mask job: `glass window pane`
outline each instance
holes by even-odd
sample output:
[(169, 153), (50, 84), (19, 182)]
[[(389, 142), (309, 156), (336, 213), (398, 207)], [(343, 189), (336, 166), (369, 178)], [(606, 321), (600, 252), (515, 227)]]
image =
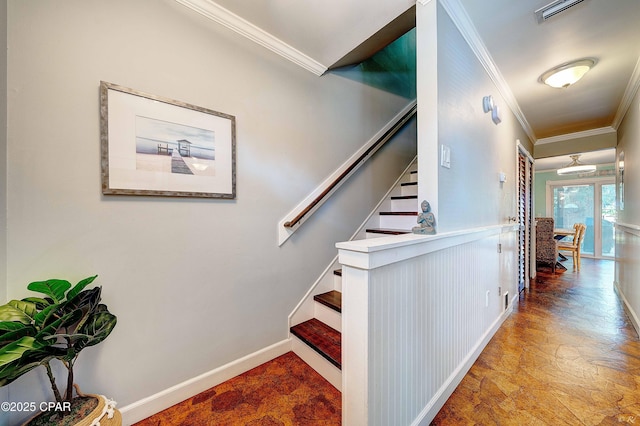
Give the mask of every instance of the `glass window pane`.
[(602, 232), (602, 256), (611, 257), (615, 256), (615, 230), (614, 225), (616, 221), (616, 203), (615, 184), (603, 184), (602, 187), (601, 197), (602, 220), (601, 228)]
[(553, 200), (555, 227), (572, 229), (575, 223), (583, 223), (587, 226), (581, 249), (582, 253), (594, 255), (594, 185), (568, 185), (566, 186), (557, 186), (553, 187)]

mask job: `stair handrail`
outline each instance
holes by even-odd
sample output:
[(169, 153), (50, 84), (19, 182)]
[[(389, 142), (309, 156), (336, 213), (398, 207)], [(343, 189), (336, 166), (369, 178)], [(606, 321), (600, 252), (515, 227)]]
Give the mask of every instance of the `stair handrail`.
[(417, 112), (417, 102), (413, 100), (392, 120), (367, 144), (359, 155), (356, 155), (349, 160), (335, 173), (339, 173), (336, 178), (325, 182), (316, 192), (321, 189), (320, 193), (309, 202), (298, 206), (287, 217), (294, 216), (289, 219), (285, 219), (281, 225), (290, 232), (283, 236), (281, 232), (280, 243), (281, 246), (295, 228), (303, 223), (321, 204), (325, 202), (332, 193), (341, 185), (378, 150), (398, 132)]

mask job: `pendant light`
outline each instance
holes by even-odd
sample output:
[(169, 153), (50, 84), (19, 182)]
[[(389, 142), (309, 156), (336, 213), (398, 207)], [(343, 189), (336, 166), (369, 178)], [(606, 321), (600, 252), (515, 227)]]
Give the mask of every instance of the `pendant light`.
[(557, 175), (569, 175), (585, 173), (590, 173), (595, 172), (597, 166), (584, 164), (579, 161), (580, 154), (575, 155), (570, 155), (572, 162), (564, 167), (557, 170)]

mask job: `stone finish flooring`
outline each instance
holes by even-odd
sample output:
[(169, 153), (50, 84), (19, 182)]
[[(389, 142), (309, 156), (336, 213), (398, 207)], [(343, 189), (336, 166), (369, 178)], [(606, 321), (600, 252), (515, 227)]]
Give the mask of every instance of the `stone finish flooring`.
[(227, 426), (235, 425), (279, 426), (302, 425), (306, 426), (341, 425), (341, 393), (291, 351), (281, 356), (165, 410), (134, 425), (139, 426)]
[(490, 342), (431, 424), (436, 425), (601, 425), (640, 424), (640, 341), (613, 289), (614, 274), (614, 261), (582, 259), (581, 272), (573, 271), (571, 260), (564, 262), (569, 270), (553, 274), (548, 270), (540, 270), (529, 291), (521, 293), (519, 304)]
[[(436, 425), (601, 425), (640, 424), (640, 342), (613, 289), (613, 261), (583, 259), (581, 272), (574, 272), (570, 261), (563, 262), (569, 270), (553, 274), (548, 270), (540, 270), (529, 291), (523, 292), (513, 312), (496, 334), (432, 423)], [(200, 425), (338, 425), (341, 421), (341, 394), (293, 353), (288, 353), (140, 422), (135, 426)]]

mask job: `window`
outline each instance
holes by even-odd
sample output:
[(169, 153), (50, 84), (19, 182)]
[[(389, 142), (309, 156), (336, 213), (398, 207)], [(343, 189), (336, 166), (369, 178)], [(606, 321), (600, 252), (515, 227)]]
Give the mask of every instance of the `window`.
[(582, 254), (595, 257), (611, 257), (615, 256), (614, 232), (615, 216), (616, 212), (615, 183), (610, 179), (579, 179), (571, 181), (547, 181), (547, 215), (554, 217), (556, 228), (573, 228), (574, 223), (584, 223), (587, 227), (582, 248)]

